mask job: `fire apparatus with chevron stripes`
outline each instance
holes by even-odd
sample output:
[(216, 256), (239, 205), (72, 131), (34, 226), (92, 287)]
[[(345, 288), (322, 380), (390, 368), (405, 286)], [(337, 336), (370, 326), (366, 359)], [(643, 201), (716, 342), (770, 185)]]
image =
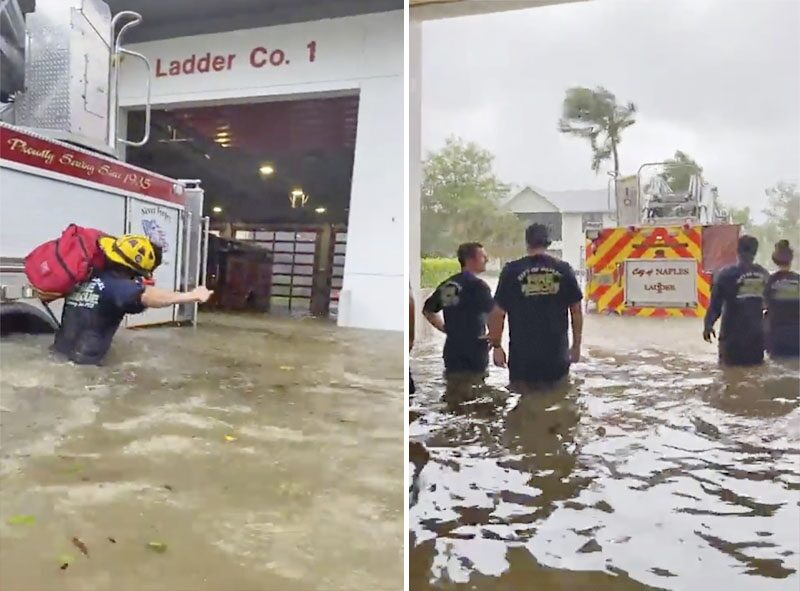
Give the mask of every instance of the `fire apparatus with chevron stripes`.
[(741, 227), (731, 223), (730, 216), (719, 204), (717, 188), (704, 181), (700, 173), (691, 174), (687, 191), (672, 191), (662, 172), (666, 163), (650, 163), (641, 166), (636, 175), (616, 178), (609, 192), (616, 202), (616, 227), (586, 228), (585, 256), (587, 308), (589, 312), (634, 316), (659, 317), (703, 317), (708, 309), (712, 275), (721, 268), (736, 261), (736, 245)]

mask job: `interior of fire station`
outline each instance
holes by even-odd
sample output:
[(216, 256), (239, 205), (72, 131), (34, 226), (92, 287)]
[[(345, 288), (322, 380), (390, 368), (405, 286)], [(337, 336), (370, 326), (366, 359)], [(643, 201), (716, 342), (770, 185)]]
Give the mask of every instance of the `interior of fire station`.
[[(199, 180), (205, 194), (203, 215), (210, 217), (208, 279), (217, 294), (211, 306), (227, 309), (335, 318), (343, 278), (359, 99), (357, 92), (279, 100), (158, 109), (151, 112), (150, 140), (145, 146), (127, 149), (126, 161), (173, 178)], [(127, 130), (129, 140), (143, 135), (145, 118), (143, 110), (129, 112)]]

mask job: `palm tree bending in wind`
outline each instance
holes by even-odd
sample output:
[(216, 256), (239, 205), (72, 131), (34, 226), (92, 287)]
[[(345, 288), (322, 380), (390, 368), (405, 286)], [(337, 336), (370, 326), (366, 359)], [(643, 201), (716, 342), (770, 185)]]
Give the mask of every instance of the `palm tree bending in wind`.
[(567, 90), (563, 105), (563, 113), (558, 125), (561, 132), (589, 139), (592, 151), (592, 170), (597, 173), (603, 161), (613, 158), (614, 170), (615, 175), (619, 176), (619, 163), (618, 146), (621, 141), (621, 132), (635, 123), (636, 105), (631, 102), (625, 105), (618, 104), (614, 94), (602, 87), (592, 89), (581, 87), (575, 87)]

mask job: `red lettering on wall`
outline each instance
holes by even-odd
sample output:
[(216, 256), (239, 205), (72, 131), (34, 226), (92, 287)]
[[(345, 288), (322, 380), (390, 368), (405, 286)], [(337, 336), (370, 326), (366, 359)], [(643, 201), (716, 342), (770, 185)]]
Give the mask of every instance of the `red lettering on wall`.
[[(161, 77), (209, 73), (210, 72), (220, 72), (232, 69), (237, 54), (215, 55), (209, 52), (202, 54), (192, 54), (185, 58), (166, 61), (156, 57), (156, 77)], [(292, 63), (284, 49), (268, 49), (262, 46), (256, 46), (249, 53), (248, 60), (251, 67), (258, 69), (264, 68), (265, 66), (278, 67)], [(316, 60), (317, 48), (317, 41), (311, 41), (306, 46), (308, 63), (312, 63)]]
[(156, 77), (187, 75), (198, 73), (207, 73), (211, 71), (220, 72), (224, 70), (232, 68), (236, 54), (220, 55), (212, 55), (211, 52), (207, 52), (198, 58), (198, 54), (194, 54), (182, 60), (171, 60), (166, 71), (161, 58), (156, 58)]
[(266, 65), (267, 61), (266, 57), (268, 53), (266, 48), (260, 46), (253, 49), (250, 54), (250, 63), (252, 67), (256, 68), (260, 68)]

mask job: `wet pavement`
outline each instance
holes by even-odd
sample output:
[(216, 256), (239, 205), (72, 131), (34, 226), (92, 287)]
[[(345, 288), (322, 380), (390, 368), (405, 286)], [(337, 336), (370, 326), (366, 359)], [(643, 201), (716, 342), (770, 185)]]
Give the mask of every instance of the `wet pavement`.
[(667, 590), (792, 591), (800, 588), (800, 423), (798, 365), (771, 362), (751, 370), (721, 370), (716, 363), (716, 348), (701, 341), (701, 323), (691, 319), (664, 320), (591, 316), (586, 319), (584, 359), (574, 367), (568, 385), (524, 396), (507, 392), (505, 371), (493, 367), (485, 384), (446, 383), (442, 376), (441, 335), (429, 335), (416, 345), (411, 367), (418, 390), (411, 402), (412, 459), (421, 467), (410, 512), (411, 591), (470, 589), (483, 591), (552, 590)]
[(271, 591), (352, 590), (400, 591), (403, 577), (403, 347), (401, 334), (349, 331), (316, 321), (204, 315), (199, 328), (164, 328), (119, 332), (106, 368), (76, 367), (41, 356), (53, 337), (15, 337), (0, 344), (0, 589), (12, 591), (218, 591)]

